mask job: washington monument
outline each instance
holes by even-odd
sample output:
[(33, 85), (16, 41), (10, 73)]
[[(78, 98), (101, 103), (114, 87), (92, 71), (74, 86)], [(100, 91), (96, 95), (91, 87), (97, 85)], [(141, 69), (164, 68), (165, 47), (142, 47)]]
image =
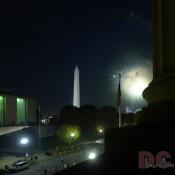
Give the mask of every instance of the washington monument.
[(79, 109), (80, 105), (80, 92), (79, 77), (79, 70), (77, 65), (74, 71), (74, 85), (73, 100), (73, 106), (78, 107)]

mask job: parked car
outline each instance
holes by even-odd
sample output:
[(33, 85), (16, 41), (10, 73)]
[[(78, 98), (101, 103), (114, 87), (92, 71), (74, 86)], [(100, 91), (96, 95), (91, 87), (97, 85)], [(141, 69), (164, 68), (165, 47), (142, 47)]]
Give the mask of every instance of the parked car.
[(10, 168), (9, 169), (10, 174), (11, 173), (15, 173), (20, 171), (25, 170), (29, 168), (29, 165), (27, 161), (23, 160), (19, 160), (15, 162), (14, 162)]
[(100, 144), (104, 144), (104, 139), (100, 139), (95, 141), (97, 142), (95, 143)]

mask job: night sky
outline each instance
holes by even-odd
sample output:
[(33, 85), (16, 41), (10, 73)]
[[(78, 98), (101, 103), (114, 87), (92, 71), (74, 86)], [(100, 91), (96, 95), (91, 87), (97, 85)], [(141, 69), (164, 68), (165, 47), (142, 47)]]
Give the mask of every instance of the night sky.
[(41, 105), (41, 109), (44, 114), (59, 112), (63, 105), (72, 104), (73, 86), (73, 74), (75, 66), (79, 65), (80, 73), (81, 105), (86, 104), (93, 104), (99, 106), (110, 105), (114, 105), (114, 95), (111, 89), (111, 77), (113, 73), (122, 70), (128, 69), (129, 66), (139, 65), (148, 63), (152, 59), (151, 12), (151, 0), (118, 0), (112, 1), (82, 0), (78, 1), (60, 0), (55, 1), (49, 0), (30, 0), (16, 1), (5, 1), (1, 6), (0, 49), (0, 54), (1, 66), (0, 73), (1, 75), (0, 86), (13, 89), (16, 95), (33, 97), (37, 99)]

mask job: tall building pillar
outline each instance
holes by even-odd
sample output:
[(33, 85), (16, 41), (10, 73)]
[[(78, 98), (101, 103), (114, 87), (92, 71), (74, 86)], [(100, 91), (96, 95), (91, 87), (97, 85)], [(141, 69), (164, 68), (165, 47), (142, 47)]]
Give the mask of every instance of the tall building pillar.
[(145, 89), (143, 93), (143, 97), (147, 100), (148, 106), (141, 111), (141, 115), (139, 123), (167, 123), (172, 124), (172, 121), (175, 125), (175, 118), (171, 115), (175, 108), (175, 0), (153, 0), (153, 36), (154, 46), (153, 51), (154, 49), (153, 64), (153, 79), (149, 86)]
[[(142, 111), (137, 113), (138, 119), (138, 125), (136, 126), (109, 129), (105, 131), (105, 153), (109, 158), (106, 162), (112, 167), (108, 168), (122, 172), (129, 169), (132, 174), (170, 174), (174, 173), (174, 145), (172, 141), (175, 135), (175, 114), (174, 116), (175, 108), (175, 0), (153, 0), (153, 17), (154, 51), (154, 56), (153, 61), (154, 67), (153, 73), (154, 71), (153, 79), (149, 86), (143, 93), (144, 98), (147, 100), (148, 104)], [(167, 161), (162, 167), (160, 166), (162, 162), (158, 163), (154, 160), (154, 156), (164, 149), (172, 158)], [(143, 156), (143, 159), (138, 156), (142, 150), (146, 150), (146, 152), (151, 154), (153, 158), (148, 157), (153, 160), (152, 163), (150, 160), (146, 163)], [(145, 169), (140, 168), (139, 163), (142, 162)], [(170, 167), (164, 167), (166, 163), (170, 163)]]

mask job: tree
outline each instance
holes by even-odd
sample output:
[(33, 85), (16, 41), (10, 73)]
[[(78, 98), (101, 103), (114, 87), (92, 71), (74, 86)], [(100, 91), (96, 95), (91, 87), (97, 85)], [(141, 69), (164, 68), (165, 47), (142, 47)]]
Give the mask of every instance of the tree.
[(75, 143), (80, 137), (80, 127), (76, 125), (69, 125), (63, 124), (65, 125), (60, 126), (57, 132), (57, 136), (58, 140), (65, 144)]
[(60, 122), (58, 122), (62, 125), (65, 124), (70, 124), (68, 125), (74, 124), (72, 125), (76, 124), (75, 125), (77, 124), (78, 108), (70, 105), (67, 105), (63, 107), (60, 113), (60, 120), (59, 118)]
[(116, 108), (115, 108), (111, 106), (105, 106), (101, 107), (98, 111), (98, 113), (97, 126), (98, 126), (102, 125), (103, 127), (108, 128), (116, 126), (117, 122), (118, 124), (117, 119), (117, 112)]

